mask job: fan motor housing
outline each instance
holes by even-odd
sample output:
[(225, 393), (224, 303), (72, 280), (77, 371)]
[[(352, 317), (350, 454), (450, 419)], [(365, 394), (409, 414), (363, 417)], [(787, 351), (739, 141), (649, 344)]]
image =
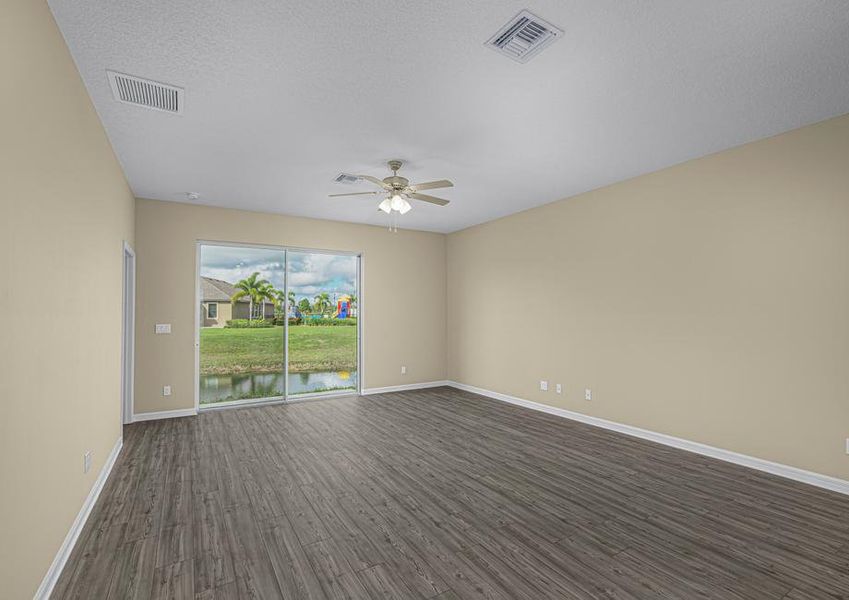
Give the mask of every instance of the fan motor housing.
[(396, 189), (403, 189), (409, 185), (409, 180), (405, 178), (400, 176), (395, 175), (383, 179), (383, 182), (391, 186)]

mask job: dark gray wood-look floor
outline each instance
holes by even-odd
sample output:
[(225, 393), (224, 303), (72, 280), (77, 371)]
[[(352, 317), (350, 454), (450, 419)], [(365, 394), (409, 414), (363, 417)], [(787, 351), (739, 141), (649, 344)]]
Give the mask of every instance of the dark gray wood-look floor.
[(775, 599), (849, 598), (849, 498), (739, 467), (448, 388), (212, 412), (193, 417), (135, 424), (125, 428), (125, 447), (54, 591), (54, 598), (119, 599), (140, 598), (372, 598), (503, 599), (674, 598)]

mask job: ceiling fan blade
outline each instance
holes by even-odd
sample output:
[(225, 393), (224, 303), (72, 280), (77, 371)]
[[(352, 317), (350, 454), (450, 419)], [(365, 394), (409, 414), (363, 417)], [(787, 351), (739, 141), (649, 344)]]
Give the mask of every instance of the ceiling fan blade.
[(439, 181), (424, 182), (426, 183), (411, 184), (409, 187), (417, 191), (440, 188), (453, 187), (453, 183), (448, 180), (437, 180)]
[(339, 197), (346, 196), (369, 195), (373, 195), (383, 193), (379, 191), (371, 191), (367, 192), (346, 193), (340, 194), (331, 194), (327, 197)]
[(408, 197), (442, 206), (448, 205), (449, 201), (444, 199), (428, 195), (416, 193), (413, 193), (408, 195), (410, 196)]
[(385, 183), (381, 180), (375, 177), (367, 175), (356, 175), (358, 178), (366, 180), (376, 184), (382, 188), (387, 190), (391, 190), (392, 188), (391, 186)]

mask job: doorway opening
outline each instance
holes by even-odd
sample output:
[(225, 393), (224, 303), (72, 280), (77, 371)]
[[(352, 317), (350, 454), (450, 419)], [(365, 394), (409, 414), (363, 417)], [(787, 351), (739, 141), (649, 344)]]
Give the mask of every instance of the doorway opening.
[(335, 394), (360, 393), (360, 254), (216, 242), (199, 242), (197, 257), (197, 404), (200, 409), (261, 402), (282, 401)]
[(121, 424), (131, 423), (133, 419), (134, 355), (135, 301), (135, 254), (132, 248), (124, 241), (123, 250), (122, 319), (121, 385)]

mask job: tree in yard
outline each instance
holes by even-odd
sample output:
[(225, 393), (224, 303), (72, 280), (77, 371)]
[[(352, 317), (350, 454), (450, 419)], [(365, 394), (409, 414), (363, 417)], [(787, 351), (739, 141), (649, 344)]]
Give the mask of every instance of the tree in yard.
[[(270, 283), (264, 279), (259, 279), (259, 272), (255, 272), (248, 277), (241, 280), (235, 284), (236, 291), (231, 298), (231, 302), (235, 303), (242, 298), (247, 297), (249, 300), (249, 320), (252, 320), (254, 313), (254, 308), (255, 304), (265, 297), (268, 292), (266, 288), (270, 287)], [(263, 311), (264, 309), (264, 301), (263, 303)]]
[(328, 293), (323, 292), (315, 296), (313, 306), (316, 312), (323, 314), (330, 308), (331, 303), (330, 298)]
[(273, 302), (274, 306), (275, 318), (281, 318), (285, 316), (285, 307), (286, 309), (285, 295), (283, 291), (279, 289), (273, 289)]
[(349, 297), (350, 298), (349, 303), (349, 314), (350, 316), (354, 316), (354, 310), (356, 309), (357, 305), (357, 296), (353, 294), (350, 294)]
[(288, 300), (283, 290), (276, 289), (273, 291), (275, 306), (282, 319), (283, 318), (287, 317), (290, 307), (295, 306), (296, 302), (296, 296), (294, 291), (288, 291)]
[(311, 306), (309, 301), (307, 298), (303, 298), (298, 304), (298, 308), (301, 313), (309, 313), (311, 310)]
[(265, 307), (266, 301), (274, 303), (276, 299), (276, 289), (273, 285), (266, 281), (264, 284), (259, 287), (257, 300), (261, 303), (261, 311), (258, 318), (265, 319)]

